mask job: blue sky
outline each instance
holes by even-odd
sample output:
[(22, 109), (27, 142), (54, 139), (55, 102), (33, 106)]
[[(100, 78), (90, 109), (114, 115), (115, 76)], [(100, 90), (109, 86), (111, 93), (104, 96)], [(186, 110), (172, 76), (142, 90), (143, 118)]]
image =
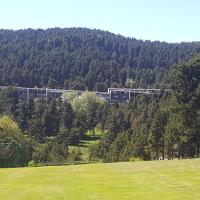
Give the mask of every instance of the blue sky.
[(106, 30), (114, 33), (145, 40), (156, 40), (172, 42), (191, 41), (200, 41), (200, 28), (199, 24), (200, 18), (200, 0), (0, 0), (0, 28), (7, 29), (43, 28), (62, 27), (85, 27)]

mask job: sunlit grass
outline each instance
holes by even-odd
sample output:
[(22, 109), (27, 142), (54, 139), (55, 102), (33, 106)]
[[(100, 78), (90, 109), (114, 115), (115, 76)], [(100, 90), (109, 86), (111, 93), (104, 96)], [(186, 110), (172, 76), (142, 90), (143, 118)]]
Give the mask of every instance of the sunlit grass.
[(125, 200), (186, 200), (190, 199), (195, 200), (200, 200), (200, 159), (194, 159), (192, 160), (158, 161), (121, 163), (76, 165), (67, 166), (51, 167), (26, 168), (4, 169), (0, 169), (0, 199), (5, 200), (85, 200), (96, 199), (104, 200), (102, 199)]

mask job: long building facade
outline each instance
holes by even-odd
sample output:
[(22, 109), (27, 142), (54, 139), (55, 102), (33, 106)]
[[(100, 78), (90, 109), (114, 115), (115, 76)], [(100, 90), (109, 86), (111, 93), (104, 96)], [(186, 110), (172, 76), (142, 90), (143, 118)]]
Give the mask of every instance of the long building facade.
[[(123, 88), (108, 88), (108, 92), (95, 92), (96, 95), (110, 102), (123, 102), (127, 100), (130, 100), (134, 98), (139, 95), (148, 95), (146, 96), (152, 95), (159, 96), (161, 93), (161, 89), (143, 89), (139, 88), (135, 89)], [(80, 96), (84, 91), (76, 90), (65, 90), (59, 89), (39, 88), (33, 88), (19, 87), (15, 87), (18, 92), (18, 96), (20, 100), (32, 99), (39, 98), (48, 99), (55, 98), (53, 99), (61, 98), (64, 93), (74, 92), (78, 95), (76, 96)], [(6, 87), (8, 86), (0, 86), (0, 90), (8, 88)]]

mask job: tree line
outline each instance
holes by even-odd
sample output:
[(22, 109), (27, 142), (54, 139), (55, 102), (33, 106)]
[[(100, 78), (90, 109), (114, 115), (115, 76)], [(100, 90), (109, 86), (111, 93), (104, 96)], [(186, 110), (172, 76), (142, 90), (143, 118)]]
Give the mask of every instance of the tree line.
[[(132, 100), (124, 103), (110, 104), (90, 92), (85, 93), (78, 99), (73, 93), (65, 96), (61, 99), (51, 99), (47, 101), (40, 99), (19, 101), (17, 90), (12, 86), (0, 92), (0, 167), (7, 167), (26, 166), (31, 161), (33, 165), (43, 163), (60, 162), (68, 160), (81, 160), (81, 152), (77, 151), (70, 152), (69, 145), (79, 145), (81, 140), (87, 139), (89, 133), (99, 139), (98, 143), (90, 147), (90, 160), (101, 160), (105, 162), (127, 161), (133, 158), (139, 158), (145, 160), (159, 159), (159, 157), (171, 159), (175, 158), (194, 157), (199, 157), (200, 140), (199, 136), (200, 124), (200, 60), (199, 56), (189, 59), (192, 55), (200, 52), (199, 43), (191, 43), (171, 44), (138, 40), (127, 38), (98, 30), (82, 29), (58, 29), (36, 30), (31, 29), (15, 31), (9, 30), (0, 30), (0, 85), (51, 87), (56, 87), (60, 88), (105, 91), (109, 86), (118, 87), (158, 87), (171, 88), (173, 92), (164, 92), (159, 96), (139, 95)], [(178, 62), (181, 60), (189, 61)]]
[(115, 161), (128, 161), (131, 157), (139, 158), (145, 160), (153, 160), (161, 158), (173, 159), (174, 158), (199, 157), (200, 149), (200, 57), (198, 56), (187, 62), (182, 62), (172, 67), (165, 78), (165, 85), (172, 89), (174, 91), (170, 93), (164, 93), (159, 99), (153, 98), (152, 99), (144, 96), (137, 99), (127, 105), (120, 105), (113, 110), (109, 116), (107, 127), (108, 134), (101, 138), (99, 143), (91, 148), (91, 157), (94, 159), (101, 159), (106, 162)]
[[(144, 95), (139, 95), (132, 100), (124, 103), (109, 104), (108, 102), (96, 96), (94, 93), (88, 92), (83, 93), (79, 99), (74, 93), (64, 95), (63, 99), (45, 101), (41, 99), (22, 101), (17, 100), (17, 91), (12, 87), (1, 91), (0, 95), (1, 105), (0, 110), (2, 115), (8, 115), (17, 123), (13, 126), (9, 120), (5, 123), (5, 116), (0, 119), (1, 147), (1, 166), (10, 166), (27, 165), (28, 161), (32, 160), (36, 163), (45, 163), (56, 161), (64, 160), (68, 158), (80, 159), (80, 152), (75, 152), (69, 153), (68, 148), (69, 145), (79, 145), (80, 141), (88, 137), (87, 132), (99, 138), (99, 142), (90, 147), (90, 160), (101, 160), (104, 162), (128, 161), (132, 158), (139, 158), (145, 160), (152, 160), (159, 159), (160, 157), (169, 159), (191, 157), (199, 157), (200, 149), (200, 61), (200, 57), (195, 57), (187, 62), (183, 62), (172, 67), (165, 78), (165, 85), (173, 89), (171, 92), (163, 92), (159, 97), (155, 94), (150, 96)], [(11, 129), (7, 130), (8, 126), (10, 122)], [(28, 152), (24, 155), (22, 152)]]
[(156, 41), (154, 42), (138, 40), (117, 35), (108, 32), (83, 28), (67, 28), (65, 29), (55, 28), (44, 30), (40, 29), (36, 30), (30, 29), (14, 31), (12, 30), (0, 30), (0, 85), (12, 85), (28, 87), (43, 87), (72, 89), (105, 91), (109, 87), (139, 87), (143, 88), (152, 87), (158, 87), (168, 68), (173, 64), (177, 63), (182, 60), (187, 60), (193, 55), (200, 52), (200, 43), (190, 43), (170, 44), (163, 42)]
[[(57, 163), (70, 160), (71, 161), (81, 160), (81, 151), (69, 151), (68, 145), (78, 146), (81, 139), (85, 139), (88, 137), (86, 133), (89, 129), (92, 135), (95, 131), (95, 127), (101, 134), (101, 121), (104, 121), (109, 105), (105, 100), (98, 97), (94, 93), (88, 92), (82, 93), (81, 98), (77, 98), (76, 94), (68, 94), (64, 96), (64, 100), (60, 99), (50, 99), (47, 101), (44, 99), (29, 99), (26, 101), (21, 101), (18, 97), (18, 92), (16, 88), (12, 87), (0, 90), (0, 145), (0, 167), (26, 166), (31, 160), (33, 165), (44, 163)], [(18, 151), (12, 144), (18, 143), (19, 149), (22, 147), (26, 149)], [(21, 159), (15, 161), (16, 154)], [(11, 129), (6, 127), (14, 127), (14, 130), (10, 133)], [(21, 154), (21, 152), (27, 152), (27, 154)], [(25, 143), (25, 147), (23, 147), (24, 141)], [(11, 141), (15, 143), (10, 144)]]

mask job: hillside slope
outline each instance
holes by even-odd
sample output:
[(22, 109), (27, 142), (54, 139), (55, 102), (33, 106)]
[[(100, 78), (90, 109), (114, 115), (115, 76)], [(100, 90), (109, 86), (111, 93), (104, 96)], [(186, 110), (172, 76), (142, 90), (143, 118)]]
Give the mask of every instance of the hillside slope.
[(152, 42), (133, 39), (98, 30), (92, 30), (84, 28), (67, 28), (65, 29), (56, 28), (44, 30), (40, 29), (36, 30), (31, 29), (14, 31), (10, 30), (0, 30), (0, 85), (14, 85), (32, 87), (40, 87), (47, 86), (52, 88), (57, 87), (75, 89), (84, 89), (104, 91), (111, 86), (151, 87), (159, 83), (162, 79), (166, 70), (173, 64), (182, 60), (186, 60), (192, 55), (200, 52), (200, 43), (192, 43), (170, 44), (156, 41)]

